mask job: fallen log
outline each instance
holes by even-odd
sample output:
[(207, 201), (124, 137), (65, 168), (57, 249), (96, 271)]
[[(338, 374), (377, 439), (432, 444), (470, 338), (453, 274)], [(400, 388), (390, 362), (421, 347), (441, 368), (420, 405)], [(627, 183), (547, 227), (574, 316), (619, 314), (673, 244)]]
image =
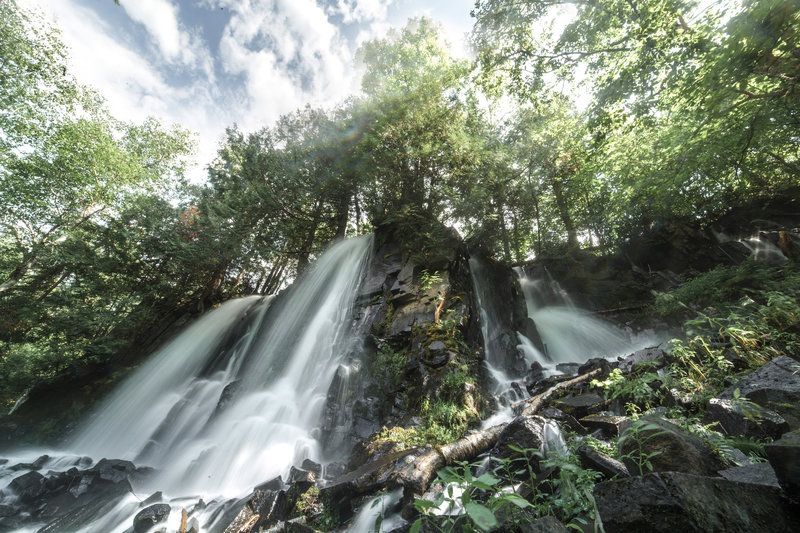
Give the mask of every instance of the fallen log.
[(463, 437), (451, 443), (436, 447), (420, 456), (395, 474), (395, 481), (403, 486), (406, 493), (423, 494), (434, 477), (438, 470), (455, 462), (470, 460), (495, 444), (506, 424), (501, 424)]
[(542, 408), (552, 395), (558, 391), (586, 382), (599, 377), (603, 374), (604, 368), (598, 368), (587, 373), (566, 381), (560, 382), (544, 392), (528, 399), (518, 402), (512, 405), (513, 412), (518, 415), (529, 416), (535, 414)]

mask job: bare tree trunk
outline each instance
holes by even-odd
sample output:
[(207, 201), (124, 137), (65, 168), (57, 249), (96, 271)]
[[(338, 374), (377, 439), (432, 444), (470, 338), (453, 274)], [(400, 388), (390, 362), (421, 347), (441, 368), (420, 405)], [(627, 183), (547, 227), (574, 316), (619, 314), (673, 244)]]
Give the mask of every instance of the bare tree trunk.
[(415, 494), (423, 494), (438, 470), (457, 461), (464, 461), (472, 459), (496, 443), (501, 432), (505, 427), (505, 423), (461, 438), (451, 443), (436, 447), (420, 456), (396, 474), (396, 480), (403, 486), (406, 491), (410, 491)]
[(538, 395), (512, 405), (512, 408), (515, 413), (524, 416), (529, 416), (535, 414), (543, 407), (552, 395), (556, 392), (593, 379), (599, 377), (603, 374), (604, 369), (599, 368), (592, 371), (572, 379), (557, 384), (546, 391)]

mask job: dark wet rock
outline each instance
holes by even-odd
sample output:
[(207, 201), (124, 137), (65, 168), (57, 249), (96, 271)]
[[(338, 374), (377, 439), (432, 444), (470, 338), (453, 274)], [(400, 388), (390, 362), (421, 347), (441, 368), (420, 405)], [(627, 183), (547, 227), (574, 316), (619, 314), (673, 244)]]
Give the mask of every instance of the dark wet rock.
[(16, 515), (19, 511), (18, 509), (12, 506), (8, 505), (0, 504), (0, 518), (5, 518), (10, 517)]
[(631, 420), (625, 422), (620, 426), (622, 431), (619, 443), (620, 454), (623, 458), (623, 462), (632, 475), (640, 474), (640, 463), (647, 459), (655, 472), (680, 472), (701, 475), (713, 476), (724, 467), (723, 463), (718, 459), (710, 446), (697, 436), (689, 434), (677, 426), (661, 418), (647, 416), (635, 421)]
[(45, 492), (45, 477), (37, 471), (31, 471), (12, 480), (8, 487), (17, 494), (22, 502), (29, 503), (34, 501)]
[(743, 436), (751, 438), (764, 438), (777, 439), (790, 429), (786, 420), (777, 413), (743, 398), (726, 399), (720, 398), (712, 398), (709, 402), (707, 408), (707, 420), (717, 422), (728, 435), (735, 436)]
[(254, 492), (257, 491), (275, 491), (284, 489), (284, 484), (280, 475), (274, 478), (259, 485), (254, 488)]
[(90, 471), (96, 472), (99, 478), (115, 484), (127, 479), (128, 475), (133, 473), (137, 470), (132, 462), (123, 460), (114, 460), (102, 459)]
[(547, 353), (539, 331), (538, 328), (533, 319), (529, 317), (524, 317), (519, 323), (517, 330), (529, 340), (542, 354)]
[(309, 488), (317, 482), (317, 476), (313, 471), (302, 469), (292, 466), (290, 470), (288, 483), (294, 487), (298, 487), (301, 492), (305, 492)]
[(556, 375), (552, 376), (548, 376), (533, 383), (526, 383), (526, 389), (531, 396), (535, 396), (547, 390), (560, 382), (570, 379), (570, 376), (560, 375)]
[(557, 421), (560, 425), (568, 428), (573, 431), (580, 433), (585, 433), (587, 428), (585, 427), (572, 416), (555, 407), (549, 406), (542, 410), (539, 414), (543, 417)]
[(770, 464), (774, 470), (780, 485), (789, 497), (796, 501), (800, 502), (800, 430), (796, 430), (782, 436), (782, 438), (765, 446), (766, 454)]
[(48, 455), (42, 455), (33, 462), (31, 463), (21, 463), (11, 466), (10, 470), (16, 471), (21, 470), (37, 470), (41, 469), (44, 465), (50, 458)]
[(580, 419), (592, 413), (595, 413), (603, 409), (608, 402), (602, 397), (596, 394), (590, 393), (585, 394), (569, 395), (552, 402), (554, 406), (578, 419)]
[(507, 458), (518, 457), (520, 454), (512, 449), (512, 446), (521, 449), (533, 449), (542, 451), (543, 445), (546, 441), (544, 428), (547, 421), (543, 417), (535, 416), (518, 416), (507, 425), (500, 434), (497, 442), (491, 452), (492, 457)]
[(764, 408), (774, 411), (786, 420), (792, 430), (800, 428), (800, 375), (797, 362), (786, 356), (780, 356), (745, 376), (739, 381), (719, 395), (718, 398), (730, 400), (734, 398), (738, 388), (740, 397), (745, 398)]
[(731, 481), (742, 483), (771, 486), (776, 488), (780, 487), (778, 480), (772, 466), (768, 463), (757, 463), (730, 468), (719, 472), (722, 477)]
[(798, 520), (797, 511), (791, 507), (781, 491), (773, 487), (741, 483), (720, 478), (713, 478), (675, 472), (660, 472), (631, 478), (614, 480), (596, 484), (594, 491), (596, 505), (606, 531), (623, 533), (648, 531), (673, 533), (677, 531), (743, 533), (759, 531), (782, 532), (796, 531)]
[(375, 252), (373, 261), (364, 280), (359, 289), (359, 296), (364, 299), (368, 299), (383, 293), (387, 286), (387, 282), (393, 279), (401, 270), (403, 266), (402, 255), (396, 245), (390, 244), (386, 244), (381, 247)]
[(145, 533), (157, 524), (166, 521), (168, 518), (171, 510), (168, 504), (159, 503), (150, 506), (137, 513), (133, 520), (133, 528), (135, 533)]
[(288, 498), (286, 491), (281, 490), (275, 491), (269, 491), (256, 490), (244, 504), (234, 518), (225, 529), (225, 533), (252, 532), (256, 532), (273, 526), (279, 522), (287, 519), (290, 511)]
[(569, 531), (559, 520), (552, 516), (547, 516), (530, 521), (525, 521), (516, 529), (521, 533), (565, 533)]
[(538, 361), (534, 361), (536, 362), (531, 363), (530, 367), (527, 372), (525, 379), (526, 384), (526, 388), (534, 385), (540, 381), (545, 377), (544, 373), (544, 369), (542, 365)]
[(577, 363), (560, 363), (556, 365), (556, 370), (561, 373), (566, 375), (573, 376), (577, 376), (580, 365)]
[(583, 375), (592, 371), (600, 368), (607, 372), (617, 367), (617, 362), (612, 362), (604, 358), (592, 358), (581, 364), (578, 368), (578, 374)]
[(624, 373), (628, 373), (634, 370), (639, 364), (651, 364), (650, 368), (651, 370), (663, 367), (666, 363), (666, 359), (667, 355), (665, 351), (657, 347), (652, 347), (639, 350), (627, 356), (619, 358), (619, 363), (618, 368)]
[(302, 461), (301, 466), (302, 469), (312, 472), (317, 476), (317, 478), (321, 477), (322, 471), (322, 465), (310, 459), (307, 458)]
[(48, 501), (46, 507), (41, 510), (40, 518), (58, 516), (58, 518), (36, 532), (39, 533), (71, 533), (75, 531), (87, 529), (100, 516), (106, 516), (115, 508), (120, 498), (131, 491), (130, 484), (126, 481), (116, 484), (109, 484), (104, 482), (104, 489), (84, 494), (78, 498), (74, 498), (68, 493)]
[(139, 506), (144, 507), (155, 503), (159, 503), (163, 501), (163, 494), (161, 491), (157, 491), (144, 500)]
[(314, 528), (306, 524), (303, 517), (291, 520), (290, 520), (285, 523), (284, 530), (285, 533), (317, 533)]
[(605, 454), (587, 446), (580, 446), (577, 450), (578, 457), (583, 467), (597, 471), (603, 474), (606, 478), (623, 477), (629, 477), (630, 475), (628, 470), (623, 463)]
[(416, 449), (400, 450), (378, 455), (375, 459), (360, 466), (321, 488), (319, 498), (325, 502), (326, 510), (341, 521), (345, 521), (351, 518), (363, 495), (372, 494), (385, 488), (390, 483), (396, 472), (403, 468), (421, 454), (428, 451), (430, 446)]
[(589, 415), (580, 419), (580, 423), (587, 428), (592, 429), (601, 429), (610, 437), (614, 437), (620, 434), (620, 426), (629, 418), (625, 417), (607, 414), (598, 414)]

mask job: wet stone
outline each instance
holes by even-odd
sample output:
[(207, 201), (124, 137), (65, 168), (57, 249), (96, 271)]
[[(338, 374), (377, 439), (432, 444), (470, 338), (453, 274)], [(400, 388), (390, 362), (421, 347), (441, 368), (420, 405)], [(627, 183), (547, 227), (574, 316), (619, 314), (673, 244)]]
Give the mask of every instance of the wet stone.
[(605, 399), (596, 394), (582, 394), (573, 396), (571, 395), (552, 402), (554, 406), (569, 414), (579, 419), (599, 410), (607, 403)]
[(135, 533), (146, 533), (154, 526), (159, 523), (166, 521), (169, 516), (171, 508), (168, 504), (159, 503), (148, 507), (139, 512), (134, 518), (133, 523), (133, 528)]
[(628, 419), (622, 416), (598, 414), (592, 414), (580, 419), (581, 424), (590, 429), (601, 429), (611, 437), (619, 435), (620, 429), (620, 425)]

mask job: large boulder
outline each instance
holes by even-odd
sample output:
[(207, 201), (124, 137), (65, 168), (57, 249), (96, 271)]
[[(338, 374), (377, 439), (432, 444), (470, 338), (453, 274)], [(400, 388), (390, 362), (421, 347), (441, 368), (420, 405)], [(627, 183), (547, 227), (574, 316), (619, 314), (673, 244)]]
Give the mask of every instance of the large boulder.
[(619, 443), (619, 451), (628, 470), (632, 475), (638, 475), (650, 470), (657, 472), (681, 472), (702, 475), (714, 475), (725, 466), (707, 443), (698, 437), (690, 434), (666, 420), (652, 416), (645, 416), (638, 420), (624, 422), (621, 426), (622, 431)]
[(752, 484), (675, 472), (664, 472), (604, 482), (596, 485), (594, 491), (596, 505), (606, 531), (619, 533), (636, 532), (703, 532), (750, 533), (758, 531), (767, 531), (775, 533), (797, 531), (798, 517), (796, 508), (792, 507), (781, 491), (774, 487)]
[(776, 439), (789, 430), (789, 426), (785, 419), (777, 413), (743, 398), (726, 399), (722, 398), (712, 398), (707, 407), (707, 417), (709, 421), (717, 422), (728, 435), (737, 436), (743, 436), (751, 438), (765, 438)]
[(775, 412), (785, 419), (791, 429), (800, 429), (800, 374), (798, 370), (799, 364), (794, 360), (786, 356), (779, 356), (756, 370), (745, 375), (742, 379), (719, 395), (719, 399), (732, 400), (738, 395), (762, 407)]
[(641, 364), (650, 364), (654, 368), (662, 368), (666, 363), (666, 352), (658, 347), (649, 347), (635, 352), (627, 356), (619, 358), (619, 363), (618, 368), (624, 373), (628, 373), (632, 371)]
[(765, 446), (765, 450), (769, 461), (774, 471), (781, 486), (789, 497), (796, 501), (800, 501), (800, 430), (796, 430), (784, 435), (781, 439)]
[(491, 453), (492, 456), (505, 459), (517, 457), (521, 454), (513, 449), (531, 450), (544, 451), (544, 446), (546, 442), (545, 425), (549, 422), (541, 416), (518, 416), (507, 425), (500, 434), (497, 442)]

